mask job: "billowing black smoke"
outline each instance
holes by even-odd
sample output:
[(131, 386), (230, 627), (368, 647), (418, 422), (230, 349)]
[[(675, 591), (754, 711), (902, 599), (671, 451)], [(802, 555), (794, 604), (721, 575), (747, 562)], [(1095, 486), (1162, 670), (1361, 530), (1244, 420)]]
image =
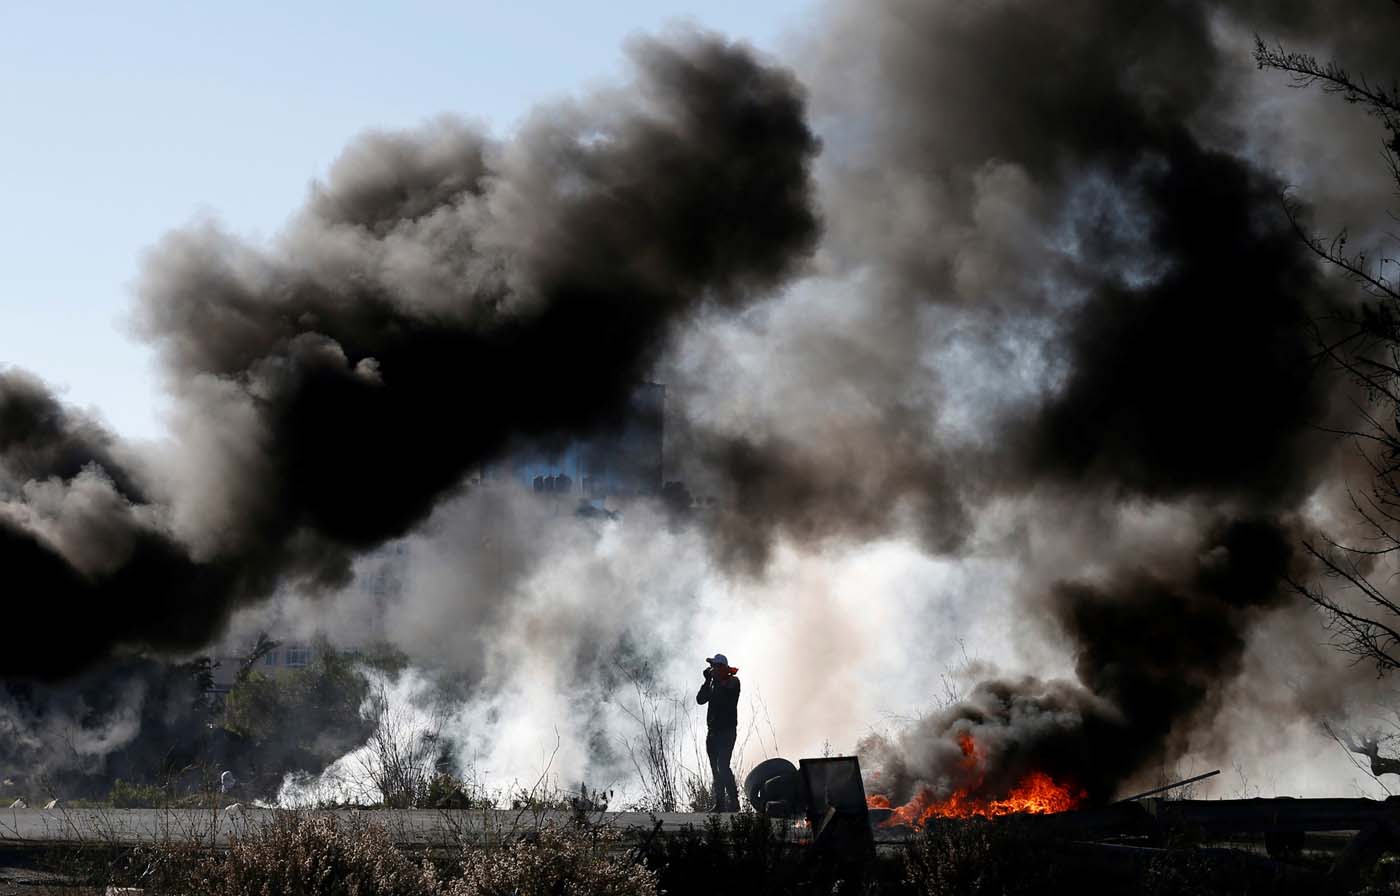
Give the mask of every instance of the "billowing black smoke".
[[(881, 784), (903, 799), (919, 784), (944, 794), (968, 783), (957, 734), (969, 730), (985, 748), (984, 786), (995, 797), (1031, 768), (1063, 775), (1102, 799), (1146, 764), (1171, 757), (1239, 670), (1252, 624), (1285, 599), (1281, 583), (1299, 539), (1297, 512), (1327, 478), (1334, 443), (1321, 436), (1337, 384), (1316, 374), (1313, 325), (1344, 299), (1323, 277), (1284, 211), (1285, 182), (1269, 170), (1241, 131), (1248, 44), (1235, 37), (1272, 26), (1266, 16), (1238, 19), (1227, 3), (1177, 2), (1142, 7), (1086, 0), (1052, 8), (1030, 4), (891, 3), (837, 6), (823, 61), (846, 80), (818, 80), (816, 109), (834, 132), (824, 181), (831, 279), (876, 293), (881, 305), (864, 320), (881, 339), (810, 328), (795, 351), (791, 333), (761, 331), (798, 357), (819, 357), (833, 395), (817, 437), (800, 439), (783, 419), (757, 434), (720, 423), (713, 440), (728, 481), (772, 498), (760, 516), (720, 513), (714, 540), (760, 569), (775, 544), (868, 537), (894, 529), (919, 536), (932, 552), (958, 551), (993, 504), (1018, 507), (1029, 530), (1074, 530), (1068, 556), (1049, 560), (1026, 548), (1007, 562), (1021, 563), (1026, 613), (1071, 649), (1077, 682), (993, 681), (894, 740), (870, 738), (862, 749), (883, 768)], [(1143, 553), (1124, 551), (1123, 519), (1169, 509), (1180, 521), (1174, 538)], [(774, 407), (794, 407), (812, 369), (777, 358), (760, 362), (765, 372), (792, 370), (790, 383), (772, 389)]]
[[(1104, 278), (1070, 317), (1063, 348), (1069, 353), (1066, 382), (1041, 410), (1025, 450), (1036, 471), (1080, 485), (1098, 483), (1147, 498), (1230, 497), (1270, 510), (1290, 507), (1318, 478), (1307, 452), (1318, 449), (1310, 427), (1319, 422), (1328, 383), (1313, 375), (1310, 320), (1326, 308), (1327, 297), (1314, 266), (1286, 218), (1280, 200), (1282, 185), (1243, 160), (1203, 148), (1181, 130), (1144, 145), (1121, 179), (1137, 212), (1143, 240), (1159, 260), (1160, 269), (1141, 285), (1126, 277)], [(1092, 260), (1098, 246), (1113, 246), (1114, 235), (1099, 229), (1083, 236)]]
[[(209, 756), (210, 741), (218, 736), (209, 724), (208, 667), (202, 663), (172, 664), (144, 658), (126, 657), (55, 684), (10, 679), (0, 685), (0, 775), (11, 780), (6, 789), (32, 795), (105, 796), (114, 777), (136, 782), (155, 776), (171, 781), (189, 770), (196, 756)], [(217, 755), (215, 762), (227, 762), (227, 755)]]
[[(1249, 56), (1226, 57), (1210, 31), (1216, 4), (1183, 1), (1141, 9), (1087, 0), (1051, 11), (1016, 2), (983, 9), (892, 0), (873, 9), (838, 4), (821, 61), (841, 77), (818, 72), (817, 108), (836, 135), (824, 175), (828, 245), (842, 289), (874, 293), (864, 331), (763, 332), (767, 340), (801, 359), (761, 358), (754, 365), (772, 381), (774, 423), (691, 434), (730, 509), (713, 532), (721, 552), (760, 570), (777, 539), (873, 537), (897, 528), (912, 529), (935, 553), (955, 552), (967, 536), (975, 510), (992, 495), (1023, 492), (1050, 482), (1111, 495), (1171, 500), (1199, 496), (1238, 499), (1270, 510), (1288, 506), (1319, 477), (1310, 464), (1325, 443), (1312, 438), (1330, 384), (1313, 378), (1311, 321), (1325, 314), (1332, 300), (1282, 208), (1285, 184), (1211, 130)], [(993, 394), (976, 396), (976, 437), (950, 433), (944, 418), (968, 353)], [(791, 437), (777, 409), (794, 406), (831, 419), (817, 436)], [(994, 393), (1025, 363), (1035, 379), (1011, 400)], [(816, 379), (825, 402), (798, 397)]]
[(0, 658), (0, 676), (63, 676), (123, 646), (180, 651), (206, 645), (234, 607), (266, 595), (280, 582), (312, 587), (345, 581), (352, 555), (408, 531), (473, 468), (496, 456), (512, 438), (584, 433), (619, 416), (673, 323), (698, 306), (739, 307), (781, 284), (813, 248), (817, 233), (808, 170), (818, 145), (805, 122), (802, 90), (788, 72), (760, 62), (741, 46), (694, 34), (671, 44), (640, 42), (632, 50), (640, 75), (630, 95), (540, 112), (511, 142), (494, 143), (449, 120), (408, 135), (371, 134), (347, 151), (273, 250), (254, 249), (209, 226), (174, 233), (151, 253), (140, 288), (139, 328), (161, 353), (176, 401), (174, 444), (160, 457), (122, 458), (112, 436), (61, 407), (31, 378), (11, 371), (0, 382), (0, 556), (12, 629), (54, 636), (16, 639)]
[[(1251, 31), (1362, 43), (1378, 59), (1369, 6), (1328, 12), (1187, 0), (1144, 5), (1098, 0), (1055, 3), (837, 2), (803, 58), (814, 124), (796, 78), (715, 39), (638, 45), (641, 78), (634, 95), (540, 113), (511, 142), (497, 143), (447, 121), (409, 135), (370, 135), (348, 151), (272, 252), (251, 248), (211, 227), (178, 232), (152, 252), (141, 287), (140, 328), (163, 355), (175, 400), (173, 446), (158, 456), (135, 456), (18, 373), (0, 383), (0, 556), (25, 627), (68, 632), (62, 652), (18, 646), (0, 659), (0, 675), (61, 675), (125, 645), (180, 649), (204, 644), (233, 609), (285, 583), (311, 587), (344, 581), (351, 556), (411, 529), (476, 466), (517, 440), (566, 437), (615, 423), (635, 382), (659, 369), (678, 407), (667, 465), (715, 503), (698, 518), (723, 569), (761, 576), (776, 548), (911, 535), (933, 554), (975, 550), (984, 517), (1020, 512), (1028, 532), (1064, 532), (1051, 559), (1028, 537), (1003, 559), (1021, 567), (1022, 627), (1044, 627), (1070, 646), (1077, 681), (993, 680), (896, 739), (866, 743), (894, 793), (961, 786), (957, 734), (970, 731), (985, 750), (989, 793), (1034, 766), (1105, 796), (1207, 715), (1241, 662), (1251, 624), (1280, 603), (1279, 575), (1295, 563), (1299, 510), (1327, 476), (1330, 445), (1313, 427), (1334, 412), (1330, 384), (1314, 375), (1310, 324), (1339, 301), (1291, 230), (1277, 177), (1246, 102)], [(1125, 517), (1174, 513), (1176, 532), (1146, 551), (1126, 533)], [(779, 300), (754, 304), (804, 273)]]

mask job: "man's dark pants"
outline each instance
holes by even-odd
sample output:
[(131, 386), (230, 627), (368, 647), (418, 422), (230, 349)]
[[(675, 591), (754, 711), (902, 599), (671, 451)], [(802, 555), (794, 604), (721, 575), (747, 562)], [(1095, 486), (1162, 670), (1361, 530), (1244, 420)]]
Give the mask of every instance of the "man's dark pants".
[(706, 749), (714, 781), (713, 790), (716, 808), (731, 811), (738, 811), (739, 806), (736, 781), (730, 766), (737, 735), (737, 728), (717, 729), (712, 728), (707, 730)]

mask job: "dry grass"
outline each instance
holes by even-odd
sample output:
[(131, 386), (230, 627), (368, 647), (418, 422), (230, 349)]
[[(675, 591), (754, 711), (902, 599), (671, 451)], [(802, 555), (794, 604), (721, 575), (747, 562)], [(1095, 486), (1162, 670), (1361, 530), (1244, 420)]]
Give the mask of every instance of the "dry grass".
[(442, 891), (433, 866), (413, 859), (397, 848), (381, 826), (360, 822), (340, 823), (332, 816), (288, 814), (252, 834), (234, 838), (226, 852), (163, 845), (147, 852), (138, 881), (131, 882), (144, 888), (149, 896), (183, 896), (194, 892), (214, 896), (251, 896), (255, 894), (281, 894), (285, 896), (432, 896)]
[(544, 829), (534, 838), (520, 840), (503, 849), (476, 849), (467, 852), (460, 877), (443, 888), (444, 896), (606, 896), (656, 896), (658, 875), (615, 849), (620, 837), (616, 832), (601, 831)]
[(468, 845), (456, 853), (429, 855), (399, 848), (384, 828), (368, 820), (345, 821), (320, 813), (286, 812), (269, 823), (232, 837), (226, 849), (215, 848), (211, 841), (188, 842), (179, 838), (136, 848), (106, 851), (91, 846), (81, 860), (75, 856), (65, 862), (69, 885), (52, 891), (56, 894), (102, 892), (108, 887), (136, 887), (146, 896), (430, 896), (459, 896), (603, 894), (607, 896), (654, 896), (657, 892), (656, 874), (619, 847), (620, 835), (596, 827), (546, 828), (518, 832), (504, 843)]

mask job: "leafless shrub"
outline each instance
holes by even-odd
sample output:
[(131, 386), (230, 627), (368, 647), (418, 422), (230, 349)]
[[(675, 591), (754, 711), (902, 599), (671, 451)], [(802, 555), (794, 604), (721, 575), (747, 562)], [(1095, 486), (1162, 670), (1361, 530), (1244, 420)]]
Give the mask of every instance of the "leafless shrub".
[[(1065, 875), (1054, 846), (1029, 828), (975, 819), (941, 820), (922, 831), (905, 852), (905, 882), (912, 892), (929, 896), (968, 896), (972, 894), (1025, 894), (1069, 891), (1069, 878)], [(1074, 889), (1085, 889), (1082, 879)]]
[(522, 839), (505, 848), (469, 850), (465, 858), (462, 876), (444, 889), (444, 896), (555, 896), (560, 893), (595, 896), (654, 896), (657, 892), (657, 875), (614, 849), (621, 836), (615, 832), (600, 830), (564, 830), (545, 828), (534, 837)]
[[(447, 713), (440, 703), (426, 707), (394, 698), (385, 680), (375, 681), (360, 713), (373, 725), (365, 745), (334, 763), (319, 776), (290, 776), (298, 793), (289, 799), (283, 795), (284, 805), (324, 808), (343, 806), (380, 806), (397, 809), (431, 807), (446, 796), (452, 782), (443, 777), (453, 772), (442, 733)], [(464, 808), (473, 800), (463, 791)]]
[(679, 762), (679, 735), (684, 712), (682, 702), (673, 694), (667, 694), (645, 684), (636, 676), (631, 676), (635, 697), (634, 703), (620, 702), (620, 708), (640, 729), (640, 735), (623, 738), (623, 743), (637, 773), (643, 794), (635, 808), (664, 812), (676, 812), (680, 803), (682, 767)]
[(425, 728), (420, 712), (416, 708), (393, 704), (382, 684), (372, 698), (378, 708), (376, 728), (369, 741), (369, 750), (363, 762), (363, 773), (380, 795), (384, 806), (390, 808), (411, 808), (426, 805), (433, 781), (439, 773), (441, 753), (441, 733), (446, 714), (438, 706), (430, 710)]
[(641, 787), (641, 794), (629, 807), (637, 811), (668, 812), (684, 811), (707, 812), (714, 804), (711, 776), (698, 733), (690, 721), (688, 704), (675, 695), (644, 687), (634, 680), (636, 699), (633, 705), (623, 704), (622, 709), (637, 725), (638, 733), (623, 738), (623, 744), (631, 760)]
[(442, 885), (431, 866), (415, 861), (395, 847), (381, 826), (356, 822), (342, 823), (332, 816), (286, 813), (249, 835), (232, 838), (226, 854), (171, 845), (156, 850), (140, 885), (151, 896), (185, 896), (194, 892), (211, 896), (243, 896), (274, 893), (289, 896), (339, 896), (348, 892), (364, 896), (432, 896), (442, 891)]
[(707, 812), (716, 803), (710, 778), (702, 774), (691, 772), (685, 772), (682, 782), (684, 805), (689, 812)]
[(400, 850), (381, 826), (358, 822), (342, 823), (332, 816), (288, 811), (246, 836), (233, 838), (226, 853), (173, 841), (159, 844), (145, 851), (142, 874), (122, 881), (141, 887), (149, 896), (184, 896), (195, 893), (211, 896), (252, 896), (257, 893), (284, 896), (492, 896), (542, 896), (558, 894), (601, 894), (605, 896), (654, 896), (657, 891), (656, 876), (617, 847), (621, 834), (594, 827), (560, 828), (544, 827), (505, 845), (476, 844), (465, 848), (458, 862), (445, 862), (446, 873)]

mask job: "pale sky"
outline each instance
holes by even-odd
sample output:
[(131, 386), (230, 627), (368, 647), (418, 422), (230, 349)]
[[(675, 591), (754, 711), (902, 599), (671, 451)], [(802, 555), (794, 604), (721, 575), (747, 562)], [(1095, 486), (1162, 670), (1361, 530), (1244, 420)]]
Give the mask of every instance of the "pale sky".
[(815, 0), (608, 0), (596, 3), (525, 0), (509, 3), (421, 0), (377, 3), (319, 0), (222, 4), (138, 1), (59, 3), (4, 0), (0, 7), (0, 365), (20, 366), (44, 378), (70, 402), (95, 409), (120, 433), (142, 439), (164, 432), (152, 353), (128, 335), (125, 322), (142, 253), (165, 232), (202, 216), (215, 216), (236, 233), (255, 238), (272, 237), (350, 138), (366, 128), (412, 126), (442, 113), (457, 114), (506, 134), (534, 103), (606, 83), (625, 72), (621, 45), (630, 33), (658, 31), (677, 21), (695, 23), (776, 51), (813, 10)]

